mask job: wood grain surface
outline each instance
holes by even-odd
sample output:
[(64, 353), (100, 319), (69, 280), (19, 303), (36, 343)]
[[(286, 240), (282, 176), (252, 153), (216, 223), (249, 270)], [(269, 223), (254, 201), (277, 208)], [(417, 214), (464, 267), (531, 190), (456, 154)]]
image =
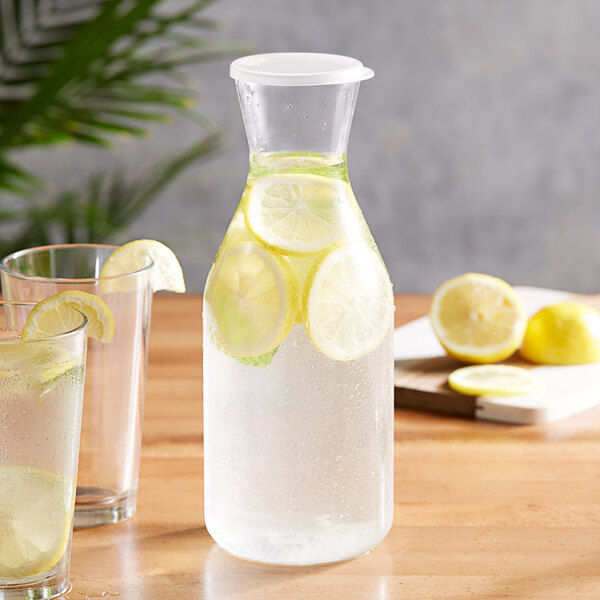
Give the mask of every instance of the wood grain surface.
[[(160, 295), (155, 298), (152, 321), (149, 371), (137, 515), (121, 524), (74, 531), (70, 599), (167, 600), (299, 599), (422, 600), (510, 599), (519, 600), (598, 600), (600, 596), (600, 408), (564, 421), (547, 426), (510, 426), (397, 409), (395, 419), (395, 515), (393, 528), (385, 540), (368, 555), (341, 563), (309, 568), (276, 567), (256, 564), (232, 558), (213, 543), (203, 524), (202, 435), (201, 297)], [(396, 325), (427, 313), (428, 296), (401, 296), (397, 298)]]

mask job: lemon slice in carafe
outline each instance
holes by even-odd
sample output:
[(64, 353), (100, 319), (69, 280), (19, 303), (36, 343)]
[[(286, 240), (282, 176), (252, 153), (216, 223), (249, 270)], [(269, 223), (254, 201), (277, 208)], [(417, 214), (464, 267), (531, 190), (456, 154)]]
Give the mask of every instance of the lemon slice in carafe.
[(380, 345), (391, 326), (393, 313), (393, 293), (388, 274), (378, 254), (365, 244), (355, 244), (335, 249), (317, 262), (307, 281), (304, 296), (304, 312), (307, 330), (315, 347), (328, 357), (341, 361), (354, 360), (372, 351)]
[(245, 214), (247, 228), (256, 239), (265, 245), (277, 251), (292, 254), (303, 254), (320, 252), (332, 246), (342, 235), (344, 214), (346, 207), (346, 199), (351, 192), (347, 183), (339, 179), (310, 174), (284, 173), (260, 177), (253, 182), (248, 192)]
[(219, 255), (208, 276), (205, 295), (206, 308), (214, 341), (226, 353), (236, 357), (252, 357), (270, 352), (284, 340), (292, 327), (298, 308), (298, 285), (296, 276), (288, 259), (270, 252), (253, 242), (242, 242), (225, 250)]

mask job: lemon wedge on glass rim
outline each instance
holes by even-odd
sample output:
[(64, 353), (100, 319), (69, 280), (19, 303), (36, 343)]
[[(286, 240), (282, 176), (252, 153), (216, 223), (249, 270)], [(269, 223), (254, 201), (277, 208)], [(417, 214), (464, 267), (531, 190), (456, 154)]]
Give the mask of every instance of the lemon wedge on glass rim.
[(431, 325), (438, 339), (449, 355), (464, 362), (473, 363), (490, 363), (503, 360), (513, 354), (521, 343), (527, 323), (526, 313), (522, 301), (509, 284), (498, 278), (483, 274), (469, 273), (445, 281), (434, 293), (430, 313)]
[(343, 230), (343, 213), (346, 199), (351, 192), (347, 183), (339, 179), (311, 174), (281, 173), (283, 174), (266, 175), (255, 180), (247, 192), (244, 210), (246, 225), (250, 233), (264, 245), (276, 251), (293, 255), (300, 255), (320, 252), (330, 247), (341, 237)]
[(164, 244), (155, 240), (141, 239), (127, 243), (115, 249), (104, 264), (100, 274), (101, 279), (115, 277), (115, 279), (102, 279), (101, 284), (101, 292), (131, 291), (131, 282), (124, 278), (120, 279), (116, 276), (134, 273), (142, 270), (152, 264), (148, 274), (152, 291), (167, 291), (179, 293), (185, 293), (185, 284), (182, 268), (174, 252)]
[(32, 309), (23, 327), (21, 339), (26, 340), (36, 339), (58, 335), (76, 329), (81, 323), (81, 315), (77, 313), (76, 309), (85, 315), (88, 321), (87, 335), (104, 343), (111, 341), (114, 331), (114, 321), (111, 311), (103, 300), (92, 294), (76, 290), (67, 290), (38, 302)]

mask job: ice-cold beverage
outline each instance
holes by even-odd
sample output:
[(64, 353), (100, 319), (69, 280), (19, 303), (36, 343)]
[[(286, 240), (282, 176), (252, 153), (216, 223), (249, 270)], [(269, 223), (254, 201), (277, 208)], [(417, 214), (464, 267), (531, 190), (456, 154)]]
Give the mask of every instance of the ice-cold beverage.
[[(3, 329), (0, 337), (0, 598), (52, 597), (68, 588), (68, 571), (75, 493), (82, 406), (86, 339), (84, 329), (65, 334), (53, 339), (22, 342), (17, 331)], [(10, 320), (25, 309), (30, 310), (32, 306), (2, 303), (2, 312), (9, 306)]]
[[(358, 76), (341, 85), (337, 59), (323, 58), (336, 73), (335, 84), (300, 83), (307, 63), (300, 55), (284, 55), (280, 68), (296, 70), (294, 84), (310, 86), (302, 92), (279, 89), (287, 74), (269, 83), (249, 71), (249, 81), (237, 81), (251, 152), (247, 186), (207, 279), (204, 309), (204, 389), (205, 517), (208, 530), (221, 547), (239, 556), (263, 562), (295, 565), (331, 562), (363, 554), (382, 540), (391, 526), (393, 482), (393, 371), (392, 348), (393, 296), (388, 274), (350, 187), (344, 152), (358, 86)], [(271, 78), (278, 67), (271, 62), (264, 67)], [(286, 111), (298, 113), (286, 120)]]

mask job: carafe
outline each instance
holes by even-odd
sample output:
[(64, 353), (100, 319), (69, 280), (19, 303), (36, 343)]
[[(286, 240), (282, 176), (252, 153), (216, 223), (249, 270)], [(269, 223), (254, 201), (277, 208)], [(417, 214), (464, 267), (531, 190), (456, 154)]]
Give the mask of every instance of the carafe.
[(334, 55), (301, 53), (279, 53), (245, 57), (232, 62), (231, 75), (235, 80), (250, 150), (248, 182), (208, 276), (204, 298), (203, 322), (205, 523), (210, 534), (222, 548), (242, 558), (273, 564), (302, 565), (339, 561), (366, 553), (384, 538), (391, 526), (393, 509), (393, 295), (389, 276), (349, 184), (346, 149), (360, 81), (374, 75), (356, 59)]

